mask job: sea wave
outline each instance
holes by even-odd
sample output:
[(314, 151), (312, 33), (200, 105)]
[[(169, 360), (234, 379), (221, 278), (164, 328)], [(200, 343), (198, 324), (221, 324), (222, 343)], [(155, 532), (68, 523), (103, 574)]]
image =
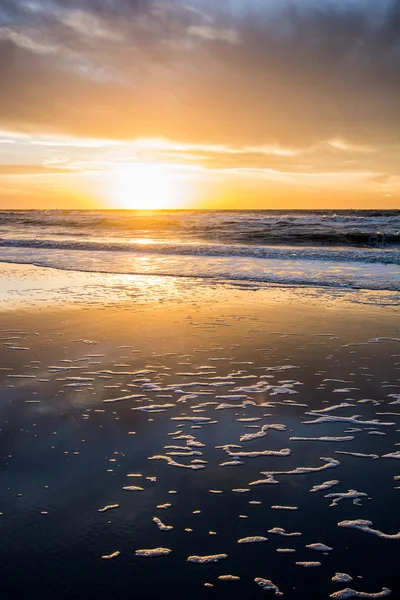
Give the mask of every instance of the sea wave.
[(178, 278), (207, 279), (219, 284), (228, 281), (250, 282), (255, 285), (274, 284), (374, 290), (400, 291), (400, 270), (397, 264), (389, 264), (349, 261), (339, 263), (335, 260), (300, 259), (296, 256), (281, 258), (262, 258), (251, 256), (176, 254), (167, 254), (148, 252), (120, 252), (57, 248), (5, 247), (1, 251), (0, 260), (4, 262), (33, 265), (71, 271), (76, 271), (130, 275), (163, 276)]
[(149, 254), (216, 257), (244, 257), (266, 259), (335, 261), (340, 262), (357, 262), (391, 264), (400, 264), (400, 253), (391, 249), (372, 250), (368, 249), (357, 249), (342, 247), (337, 248), (305, 247), (300, 248), (291, 246), (278, 247), (261, 245), (227, 244), (176, 243), (170, 242), (127, 242), (86, 240), (82, 241), (74, 239), (63, 240), (49, 239), (18, 239), (0, 239), (0, 248), (24, 248), (58, 250), (108, 252), (128, 252), (134, 254)]
[(400, 211), (188, 211), (0, 211), (0, 261), (29, 264), (68, 270), (122, 274), (204, 278), (217, 282), (229, 280), (268, 284), (280, 284), (359, 288), (375, 290), (400, 290)]
[(159, 240), (174, 240), (183, 242), (200, 241), (204, 243), (223, 243), (257, 245), (340, 246), (360, 248), (400, 248), (400, 211), (226, 211), (189, 211), (0, 211), (0, 236), (12, 238), (16, 235), (39, 238), (45, 236), (60, 237), (71, 236), (88, 238), (95, 236), (129, 240), (132, 236), (143, 236)]

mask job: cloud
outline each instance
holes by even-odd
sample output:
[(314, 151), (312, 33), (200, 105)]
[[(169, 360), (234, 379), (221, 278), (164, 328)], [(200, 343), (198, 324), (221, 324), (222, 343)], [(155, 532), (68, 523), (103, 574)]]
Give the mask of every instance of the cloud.
[(221, 40), (229, 42), (235, 44), (239, 44), (239, 36), (237, 32), (233, 30), (227, 29), (223, 29), (214, 27), (206, 26), (192, 26), (187, 29), (187, 33), (190, 35), (197, 36), (206, 40)]
[[(29, 159), (33, 165), (35, 152), (44, 160), (69, 147), (78, 165), (97, 165), (102, 152), (107, 153), (106, 162), (121, 159), (121, 153), (134, 160), (147, 159), (186, 164), (199, 164), (210, 170), (253, 169), (295, 174), (356, 173), (375, 174), (379, 181), (394, 181), (400, 170), (400, 0), (338, 0), (246, 0), (219, 3), (209, 0), (2, 0), (0, 7), (0, 76), (3, 92), (0, 96), (0, 130), (13, 131), (15, 136), (0, 134), (1, 158), (14, 145), (19, 152), (21, 143), (29, 145)], [(38, 169), (64, 169), (57, 164)], [(146, 143), (148, 137), (160, 140)]]
[(400, 119), (399, 96), (400, 31), (399, 2), (383, 2), (378, 12), (363, 0), (349, 8), (339, 3), (302, 3), (282, 0), (280, 10), (263, 11), (255, 0), (246, 3), (248, 12), (214, 10), (205, 2), (190, 6), (177, 2), (94, 0), (80, 3), (69, 1), (48, 3), (5, 3), (1, 30), (0, 73), (8, 93), (1, 96), (0, 107), (1, 127), (12, 125), (24, 130), (63, 132), (75, 135), (125, 138), (160, 134), (175, 139), (221, 143), (312, 143), (321, 139), (345, 138), (354, 144), (371, 144), (398, 136)]

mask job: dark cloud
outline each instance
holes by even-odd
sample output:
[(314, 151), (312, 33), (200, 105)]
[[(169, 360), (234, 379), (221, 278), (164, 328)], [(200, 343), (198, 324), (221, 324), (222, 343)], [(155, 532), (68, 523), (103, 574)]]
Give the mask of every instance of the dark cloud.
[(264, 143), (300, 147), (335, 138), (345, 139), (351, 143), (390, 148), (400, 140), (400, 2), (396, 0), (372, 4), (368, 2), (299, 2), (283, 0), (268, 11), (256, 0), (228, 2), (218, 9), (209, 2), (138, 0), (66, 0), (19, 3), (2, 0), (0, 12), (0, 79), (3, 85), (0, 100), (0, 128), (31, 132), (49, 132), (126, 139), (142, 136), (163, 136), (187, 142), (251, 145)]

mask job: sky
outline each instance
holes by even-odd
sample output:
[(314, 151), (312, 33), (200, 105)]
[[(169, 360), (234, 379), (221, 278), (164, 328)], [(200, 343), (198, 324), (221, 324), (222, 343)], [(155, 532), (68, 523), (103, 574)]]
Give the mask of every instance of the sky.
[(0, 0), (0, 208), (338, 208), (400, 208), (400, 0)]

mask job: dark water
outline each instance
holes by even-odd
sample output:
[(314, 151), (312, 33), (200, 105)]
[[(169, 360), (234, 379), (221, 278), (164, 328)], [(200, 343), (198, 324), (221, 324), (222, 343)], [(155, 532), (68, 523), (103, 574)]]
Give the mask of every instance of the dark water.
[(13, 237), (21, 236), (25, 239), (47, 236), (54, 238), (65, 236), (69, 238), (114, 237), (116, 241), (133, 237), (147, 237), (158, 240), (253, 244), (280, 245), (298, 245), (317, 246), (322, 245), (378, 248), (400, 246), (400, 211), (393, 210), (325, 211), (232, 211), (205, 211), (199, 210), (173, 211), (0, 211), (0, 234), (5, 245), (18, 242)]
[[(397, 599), (400, 594), (400, 579), (395, 568), (400, 558), (400, 539), (385, 539), (354, 529), (338, 527), (339, 521), (361, 519), (372, 521), (374, 528), (390, 535), (400, 531), (398, 477), (400, 462), (381, 456), (398, 451), (400, 411), (393, 394), (399, 394), (398, 343), (395, 338), (373, 342), (371, 337), (396, 333), (392, 326), (366, 322), (363, 330), (360, 319), (338, 321), (327, 313), (306, 325), (300, 313), (286, 317), (252, 311), (251, 317), (223, 308), (219, 314), (163, 315), (164, 324), (145, 313), (133, 321), (104, 321), (105, 313), (77, 321), (67, 315), (37, 317), (34, 329), (28, 320), (18, 322), (15, 331), (2, 320), (2, 361), (1, 382), (0, 551), (2, 570), (0, 587), (5, 597), (96, 599), (117, 598), (229, 598), (274, 596), (256, 587), (255, 577), (272, 580), (288, 599), (320, 600), (345, 587), (376, 594), (386, 585)], [(148, 460), (154, 455), (168, 456), (168, 445), (187, 446), (175, 431), (197, 439), (203, 446), (193, 448), (201, 455), (171, 456), (181, 464), (193, 465), (192, 460), (204, 460), (202, 469), (177, 468), (160, 459)], [(322, 467), (321, 456), (340, 461), (340, 466), (309, 474), (275, 475), (278, 484), (248, 486), (250, 482), (264, 478), (263, 471), (288, 471), (300, 467)], [(290, 456), (241, 457), (242, 465), (223, 467), (219, 464), (233, 459), (218, 445), (241, 444), (238, 452), (291, 449)], [(303, 424), (318, 417), (307, 413), (343, 403), (352, 404), (326, 414), (354, 417), (361, 423)], [(358, 505), (345, 498), (335, 507), (325, 495), (350, 490), (366, 493)], [(188, 555), (228, 554), (228, 558), (210, 566), (187, 563)], [(240, 443), (241, 435), (258, 432), (261, 424), (285, 424), (285, 431), (270, 429), (265, 437)], [(157, 558), (138, 558), (136, 549), (170, 547), (171, 555)], [(350, 436), (355, 440), (339, 442), (291, 441), (290, 437)], [(247, 405), (234, 398), (237, 389), (262, 383), (264, 392), (247, 391)], [(330, 581), (337, 571), (352, 575), (354, 582), (341, 586)], [(326, 491), (310, 493), (312, 486), (334, 479), (340, 482)], [(303, 535), (284, 538), (267, 532), (277, 526)], [(268, 537), (265, 543), (237, 544), (238, 539), (255, 535)], [(326, 554), (305, 547), (314, 543), (324, 543), (334, 549)], [(102, 401), (131, 394), (144, 394), (143, 398), (106, 403)], [(162, 533), (151, 520), (156, 516), (174, 529)], [(378, 459), (336, 454), (337, 450), (377, 455)], [(321, 567), (307, 569), (296, 565), (295, 561), (320, 561)], [(153, 405), (174, 404), (164, 412), (143, 412)], [(214, 424), (185, 421), (184, 416), (210, 419)], [(239, 581), (223, 582), (217, 576), (229, 574), (241, 577)], [(129, 484), (143, 487), (143, 491), (132, 492), (121, 489)], [(110, 503), (120, 506), (103, 514), (97, 511)], [(276, 548), (295, 548), (294, 554), (277, 554)], [(296, 506), (294, 511), (271, 509), (275, 505)], [(100, 558), (116, 551), (121, 555), (109, 561)], [(241, 418), (262, 418), (253, 422), (240, 422)], [(165, 502), (172, 504), (167, 510), (156, 508)], [(236, 407), (218, 409), (225, 402)], [(9, 375), (36, 375), (20, 379)], [(231, 491), (242, 488), (250, 490), (244, 493)], [(379, 419), (374, 425), (361, 422)], [(204, 588), (205, 581), (216, 587)], [(370, 435), (373, 430), (386, 435)]]

